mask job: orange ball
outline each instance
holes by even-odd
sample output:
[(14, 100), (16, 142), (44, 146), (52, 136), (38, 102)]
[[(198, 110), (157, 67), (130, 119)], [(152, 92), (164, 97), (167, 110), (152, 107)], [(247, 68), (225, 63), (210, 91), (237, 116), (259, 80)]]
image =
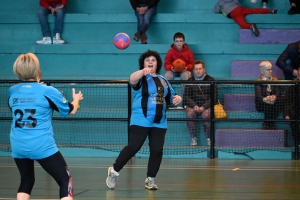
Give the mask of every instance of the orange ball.
[(173, 69), (177, 72), (181, 72), (185, 69), (186, 65), (186, 64), (183, 60), (179, 59), (177, 59), (172, 63)]

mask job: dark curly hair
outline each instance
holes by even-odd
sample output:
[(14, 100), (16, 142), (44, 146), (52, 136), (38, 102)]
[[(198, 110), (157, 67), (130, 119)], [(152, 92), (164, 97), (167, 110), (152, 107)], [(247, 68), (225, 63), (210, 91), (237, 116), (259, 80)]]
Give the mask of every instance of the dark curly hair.
[(162, 60), (159, 54), (158, 53), (158, 52), (150, 50), (148, 50), (148, 51), (142, 54), (139, 59), (139, 68), (141, 71), (144, 67), (144, 60), (149, 57), (152, 56), (154, 56), (156, 58), (157, 62), (157, 64), (156, 73), (159, 74), (162, 66)]

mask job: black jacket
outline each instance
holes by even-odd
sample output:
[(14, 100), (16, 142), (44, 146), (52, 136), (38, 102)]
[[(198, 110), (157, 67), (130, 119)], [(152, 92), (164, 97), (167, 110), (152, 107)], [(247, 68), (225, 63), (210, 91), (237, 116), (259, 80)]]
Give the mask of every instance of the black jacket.
[[(298, 69), (300, 66), (297, 65), (299, 65), (298, 60), (299, 55), (298, 48), (300, 41), (297, 42), (288, 44), (287, 48), (284, 50), (278, 58), (276, 62), (276, 65), (285, 72), (292, 74), (294, 69)], [(286, 63), (286, 61), (289, 59), (291, 59), (294, 65), (294, 67), (291, 66)]]
[[(210, 91), (210, 87), (209, 83), (205, 83), (205, 81), (212, 81), (215, 79), (213, 78), (207, 74), (203, 80), (199, 81), (195, 80), (194, 76), (190, 77), (187, 81), (193, 81), (194, 83), (185, 85), (183, 99), (183, 106), (187, 106), (192, 108), (196, 105), (200, 107), (203, 106), (205, 109), (210, 108), (211, 104)], [(214, 97), (215, 103), (214, 103), (215, 105), (218, 100), (218, 93), (216, 85), (215, 87), (215, 92)]]

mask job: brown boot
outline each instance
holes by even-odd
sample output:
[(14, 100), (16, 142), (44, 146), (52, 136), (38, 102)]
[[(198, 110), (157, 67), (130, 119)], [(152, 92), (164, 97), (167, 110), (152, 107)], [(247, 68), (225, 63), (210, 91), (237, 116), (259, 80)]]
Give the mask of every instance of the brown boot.
[(139, 31), (135, 33), (133, 39), (138, 42), (140, 40), (141, 36), (140, 32)]
[(146, 33), (143, 33), (140, 38), (141, 40), (141, 44), (147, 44), (147, 37)]

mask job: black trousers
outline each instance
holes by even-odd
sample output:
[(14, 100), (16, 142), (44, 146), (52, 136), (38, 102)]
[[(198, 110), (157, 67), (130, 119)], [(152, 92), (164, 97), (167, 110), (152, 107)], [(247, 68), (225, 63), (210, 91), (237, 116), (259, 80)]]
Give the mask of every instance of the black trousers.
[[(67, 197), (72, 197), (73, 195), (72, 183), (72, 179), (66, 163), (61, 153), (58, 152), (44, 159), (36, 160), (41, 165), (44, 170), (52, 176), (60, 187), (60, 198)], [(30, 195), (35, 181), (34, 166), (34, 160), (28, 159), (22, 159), (14, 158), (15, 162), (19, 170), (21, 177), (21, 182), (17, 193), (25, 193)]]
[(265, 116), (263, 117), (266, 119), (276, 119), (278, 115), (283, 109), (282, 101), (279, 99), (277, 100), (276, 100), (274, 104), (269, 104), (262, 102), (256, 101), (256, 107), (257, 111), (262, 112), (263, 112)]
[(150, 156), (148, 162), (147, 177), (156, 177), (158, 171), (160, 167), (161, 162), (163, 153), (163, 149), (165, 138), (165, 136), (167, 129), (158, 128), (152, 127), (144, 127), (133, 125), (129, 127), (129, 138), (128, 145), (123, 148), (116, 160), (113, 166), (115, 171), (119, 172), (126, 164), (141, 148), (145, 141), (148, 135), (150, 152)]

